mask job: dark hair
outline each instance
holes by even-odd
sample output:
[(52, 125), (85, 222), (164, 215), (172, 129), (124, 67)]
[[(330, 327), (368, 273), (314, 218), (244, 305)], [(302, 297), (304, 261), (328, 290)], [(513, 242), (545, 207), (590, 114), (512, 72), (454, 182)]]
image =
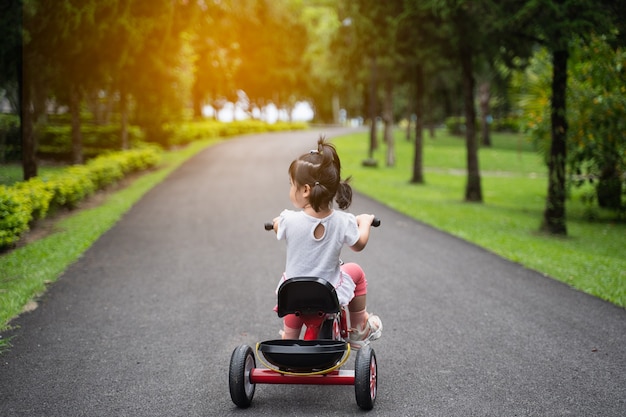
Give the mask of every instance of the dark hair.
[(292, 162), (288, 171), (291, 178), (298, 187), (303, 186), (308, 184), (311, 188), (309, 200), (312, 208), (317, 212), (326, 207), (330, 207), (334, 197), (340, 209), (345, 210), (350, 206), (352, 199), (352, 190), (349, 184), (350, 177), (342, 182), (340, 177), (341, 171), (341, 164), (335, 147), (330, 143), (326, 142), (324, 137), (320, 137), (317, 144), (317, 149), (304, 154)]

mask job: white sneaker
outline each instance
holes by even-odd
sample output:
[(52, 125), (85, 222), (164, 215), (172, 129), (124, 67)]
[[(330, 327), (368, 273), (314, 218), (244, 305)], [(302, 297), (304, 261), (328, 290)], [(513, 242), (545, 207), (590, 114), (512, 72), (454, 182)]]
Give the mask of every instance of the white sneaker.
[(354, 328), (350, 329), (349, 342), (353, 349), (359, 349), (363, 346), (367, 345), (371, 341), (378, 339), (382, 333), (383, 325), (381, 319), (376, 315), (370, 315), (364, 328), (360, 330)]

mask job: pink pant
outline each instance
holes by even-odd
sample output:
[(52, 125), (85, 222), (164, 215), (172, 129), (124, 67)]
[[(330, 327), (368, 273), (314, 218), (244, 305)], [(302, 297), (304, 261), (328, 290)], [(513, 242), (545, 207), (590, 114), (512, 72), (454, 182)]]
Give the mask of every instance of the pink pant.
[[(367, 291), (367, 282), (364, 271), (362, 269), (357, 263), (346, 263), (341, 266), (341, 270), (349, 275), (356, 285), (354, 296), (359, 296), (366, 295)], [(299, 329), (302, 327), (303, 323), (302, 319), (294, 314), (289, 314), (284, 317), (284, 324), (288, 327), (294, 329)]]

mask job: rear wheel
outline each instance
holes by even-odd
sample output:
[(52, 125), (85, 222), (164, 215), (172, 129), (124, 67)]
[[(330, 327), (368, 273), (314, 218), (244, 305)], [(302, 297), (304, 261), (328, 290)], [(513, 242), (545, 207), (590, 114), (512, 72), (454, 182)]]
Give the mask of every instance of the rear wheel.
[(356, 402), (361, 409), (370, 410), (373, 408), (377, 393), (377, 363), (375, 353), (373, 349), (368, 345), (364, 345), (357, 353), (355, 361), (355, 386)]
[(255, 367), (255, 359), (253, 351), (251, 347), (246, 345), (241, 345), (234, 350), (231, 356), (229, 371), (229, 388), (232, 401), (240, 408), (246, 408), (250, 406), (255, 390), (255, 384), (250, 383), (250, 373)]

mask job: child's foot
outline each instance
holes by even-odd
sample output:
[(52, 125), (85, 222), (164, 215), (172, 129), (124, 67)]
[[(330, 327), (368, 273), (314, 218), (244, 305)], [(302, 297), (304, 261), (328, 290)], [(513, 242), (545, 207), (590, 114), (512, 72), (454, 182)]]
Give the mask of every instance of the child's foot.
[(383, 327), (382, 322), (378, 316), (370, 314), (363, 329), (350, 329), (349, 342), (353, 349), (359, 349), (367, 344), (371, 341), (378, 339), (381, 336)]

